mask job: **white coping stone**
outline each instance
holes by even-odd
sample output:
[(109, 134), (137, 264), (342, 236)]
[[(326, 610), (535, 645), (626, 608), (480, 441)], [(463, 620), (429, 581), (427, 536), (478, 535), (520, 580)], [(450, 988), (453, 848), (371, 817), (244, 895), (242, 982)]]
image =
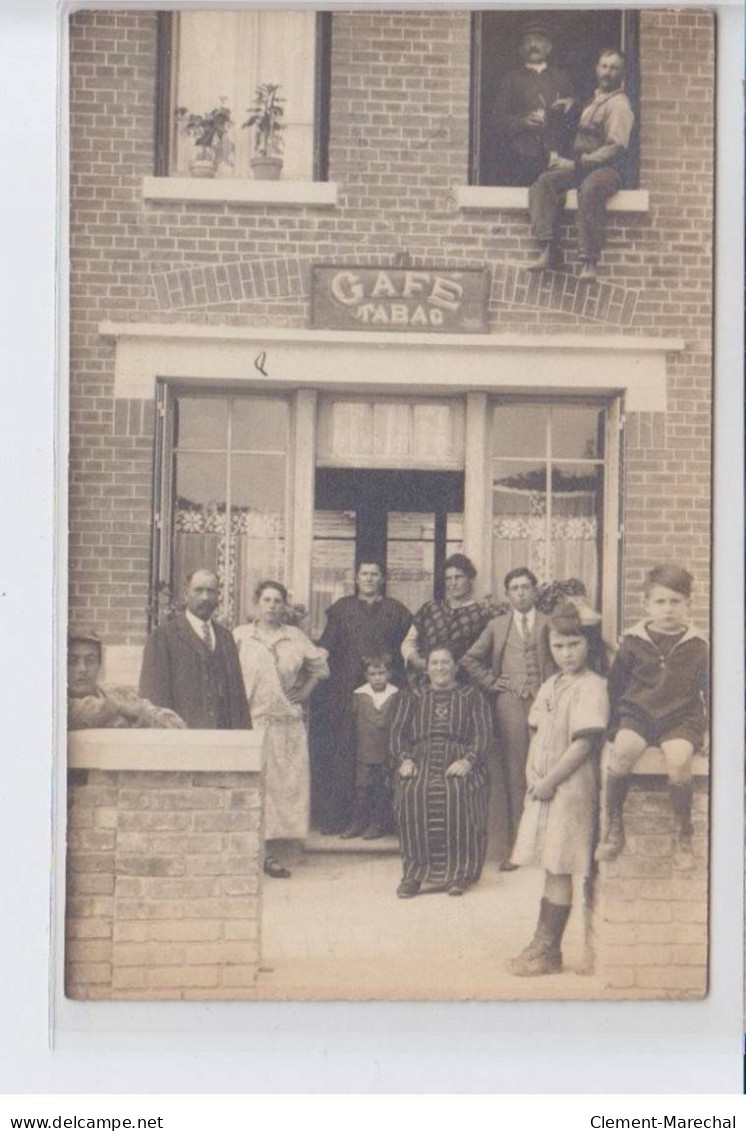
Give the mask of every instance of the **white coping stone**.
[[(661, 750), (656, 747), (648, 747), (635, 767), (633, 776), (648, 776), (667, 775), (664, 756)], [(709, 777), (709, 760), (701, 755), (694, 755), (692, 771), (695, 777)]]
[(266, 737), (264, 729), (250, 730), (93, 729), (69, 732), (67, 769), (94, 769), (116, 771), (135, 771), (232, 772), (261, 773), (266, 759)]
[(296, 181), (292, 180), (262, 181), (237, 178), (190, 178), (149, 176), (143, 178), (142, 193), (144, 200), (149, 201), (200, 203), (230, 203), (251, 205), (333, 207), (338, 204), (338, 185), (333, 182)]

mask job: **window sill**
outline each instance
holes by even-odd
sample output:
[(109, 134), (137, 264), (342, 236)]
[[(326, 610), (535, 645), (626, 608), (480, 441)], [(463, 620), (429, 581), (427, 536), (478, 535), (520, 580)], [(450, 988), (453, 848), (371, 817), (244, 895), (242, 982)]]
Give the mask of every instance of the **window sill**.
[[(455, 190), (458, 208), (463, 211), (528, 211), (528, 189), (519, 187), (469, 186), (457, 186)], [(649, 209), (649, 192), (645, 190), (623, 190), (612, 196), (607, 205), (608, 211), (628, 213), (647, 213)], [(577, 211), (577, 192), (572, 190), (567, 193), (566, 209), (572, 211)]]
[(164, 202), (256, 204), (279, 206), (335, 207), (338, 202), (338, 187), (337, 183), (325, 182), (280, 180), (274, 181), (258, 181), (249, 179), (158, 177), (143, 177), (143, 199), (147, 201)]

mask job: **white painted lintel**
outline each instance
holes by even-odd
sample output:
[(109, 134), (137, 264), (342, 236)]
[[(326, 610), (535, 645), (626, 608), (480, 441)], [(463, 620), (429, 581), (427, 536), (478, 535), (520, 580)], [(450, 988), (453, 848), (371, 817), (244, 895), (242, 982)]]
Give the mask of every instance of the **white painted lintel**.
[(157, 378), (186, 382), (239, 384), (243, 387), (367, 391), (385, 388), (392, 393), (462, 393), (466, 391), (582, 394), (596, 395), (625, 393), (630, 411), (666, 411), (666, 355), (684, 350), (684, 339), (618, 335), (418, 334), (383, 332), (295, 330), (184, 324), (120, 323), (106, 321), (98, 325), (101, 335), (116, 341), (115, 392), (117, 397), (151, 399)]

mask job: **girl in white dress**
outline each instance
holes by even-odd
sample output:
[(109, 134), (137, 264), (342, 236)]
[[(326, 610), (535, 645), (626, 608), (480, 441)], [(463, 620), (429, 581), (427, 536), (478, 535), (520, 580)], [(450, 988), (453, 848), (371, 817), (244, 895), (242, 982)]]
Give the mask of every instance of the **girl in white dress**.
[(234, 632), (253, 725), (267, 730), (269, 747), (265, 778), (265, 873), (274, 878), (288, 878), (291, 872), (277, 859), (276, 840), (302, 840), (309, 833), (310, 779), (308, 746), (303, 707), (317, 683), (328, 677), (327, 652), (316, 646), (300, 629), (283, 623), (282, 614), (288, 598), (287, 590), (280, 582), (266, 580), (259, 583), (255, 591), (257, 617), (254, 622), (237, 627)]
[(588, 877), (591, 872), (599, 802), (598, 752), (608, 723), (609, 709), (606, 680), (589, 668), (589, 640), (599, 643), (596, 614), (585, 610), (567, 601), (553, 612), (549, 628), (549, 644), (558, 672), (542, 684), (529, 715), (529, 725), (533, 732), (526, 768), (527, 792), (512, 858), (513, 864), (541, 866), (545, 869), (545, 884), (536, 934), (526, 949), (509, 963), (510, 972), (524, 977), (552, 973), (562, 970), (561, 940), (572, 906), (572, 876)]

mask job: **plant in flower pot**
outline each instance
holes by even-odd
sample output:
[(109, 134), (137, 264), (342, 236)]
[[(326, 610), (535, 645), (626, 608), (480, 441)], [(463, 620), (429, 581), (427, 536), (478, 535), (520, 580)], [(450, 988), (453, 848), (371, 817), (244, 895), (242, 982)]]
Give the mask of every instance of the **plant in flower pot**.
[(220, 98), (220, 105), (204, 114), (191, 113), (186, 107), (178, 107), (175, 112), (175, 120), (194, 141), (195, 156), (190, 163), (191, 175), (197, 177), (214, 177), (217, 169), (224, 140), (232, 125), (231, 112), (227, 106), (225, 98)]
[(285, 128), (281, 120), (284, 114), (284, 99), (279, 95), (280, 84), (261, 84), (256, 88), (254, 104), (247, 112), (248, 116), (241, 128), (254, 128), (254, 156), (249, 160), (255, 179), (268, 180), (279, 179), (283, 164), (281, 131)]

